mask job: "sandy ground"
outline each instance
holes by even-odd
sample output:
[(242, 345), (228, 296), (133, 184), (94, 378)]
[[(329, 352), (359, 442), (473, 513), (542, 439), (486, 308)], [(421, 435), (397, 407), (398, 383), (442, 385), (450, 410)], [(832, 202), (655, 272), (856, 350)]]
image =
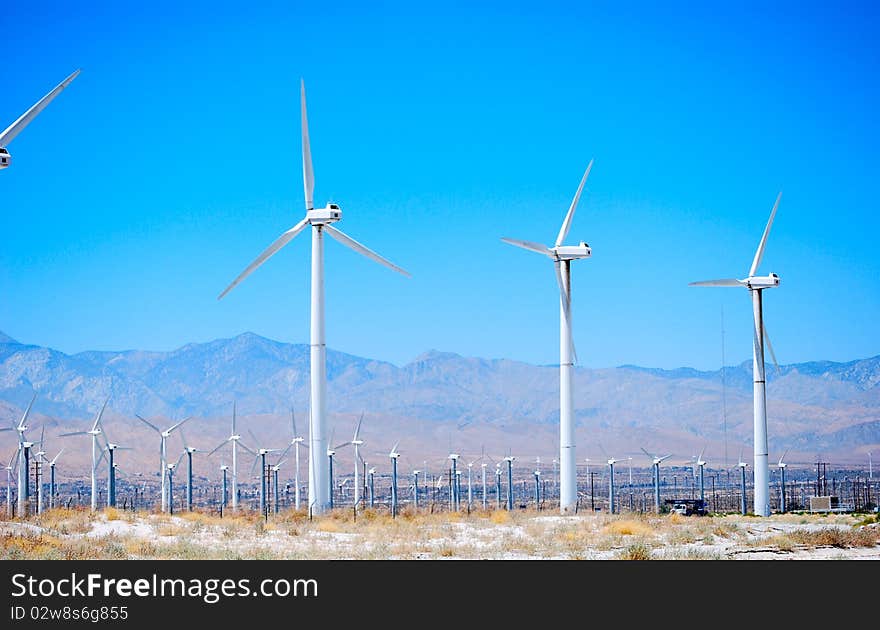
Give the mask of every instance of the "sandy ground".
[[(450, 559), (477, 558), (500, 559), (612, 559), (645, 556), (656, 559), (880, 559), (880, 523), (860, 524), (856, 516), (780, 515), (762, 519), (738, 516), (708, 517), (668, 517), (575, 515), (566, 517), (534, 513), (463, 515), (420, 515), (409, 519), (363, 518), (354, 523), (349, 520), (327, 517), (313, 521), (300, 517), (264, 522), (254, 519), (219, 518), (200, 515), (115, 514), (110, 516), (76, 512), (30, 522), (0, 521), (0, 539), (5, 540), (6, 557), (104, 557), (135, 558), (257, 558)], [(861, 531), (869, 536), (868, 546), (855, 546), (827, 534)]]

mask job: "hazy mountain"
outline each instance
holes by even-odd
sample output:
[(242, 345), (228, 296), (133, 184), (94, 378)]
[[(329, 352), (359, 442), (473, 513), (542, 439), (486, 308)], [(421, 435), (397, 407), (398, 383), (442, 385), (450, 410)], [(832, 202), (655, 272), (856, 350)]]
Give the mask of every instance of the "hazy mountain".
[[(235, 399), (241, 416), (260, 420), (254, 427), (286, 437), (291, 405), (304, 417), (308, 410), (309, 346), (280, 343), (251, 333), (201, 344), (190, 344), (169, 352), (121, 351), (66, 354), (51, 349), (19, 343), (0, 332), (0, 417), (15, 418), (36, 390), (39, 394), (33, 411), (50, 424), (69, 426), (86, 421), (109, 395), (111, 414), (124, 419), (138, 415), (167, 417), (197, 416), (205, 434), (220, 438)], [(558, 369), (552, 366), (537, 366), (505, 359), (486, 360), (430, 350), (403, 367), (328, 350), (328, 407), (332, 422), (347, 434), (354, 415), (366, 411), (365, 434), (400, 436), (411, 450), (444, 450), (451, 439), (473, 453), (486, 443), (533, 452), (552, 453), (558, 438)], [(725, 435), (722, 429), (722, 371), (662, 370), (627, 365), (608, 369), (576, 368), (574, 384), (578, 440), (583, 456), (600, 455), (600, 451), (639, 452), (639, 447), (690, 454), (708, 443), (718, 453)], [(792, 447), (803, 452), (862, 452), (872, 443), (880, 450), (880, 356), (846, 363), (815, 362), (767, 368), (771, 450)], [(751, 362), (724, 368), (727, 433), (731, 458), (751, 439), (752, 409)]]

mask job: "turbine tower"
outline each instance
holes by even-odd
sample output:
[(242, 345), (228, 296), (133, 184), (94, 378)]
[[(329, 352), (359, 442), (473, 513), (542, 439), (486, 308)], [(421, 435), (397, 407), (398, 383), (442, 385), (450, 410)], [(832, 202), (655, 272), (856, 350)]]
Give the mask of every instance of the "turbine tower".
[(785, 482), (785, 469), (787, 464), (783, 461), (788, 452), (788, 448), (780, 458), (777, 464), (777, 466), (780, 472), (780, 513), (786, 513), (786, 497), (785, 493), (786, 489)]
[[(58, 436), (65, 437), (79, 435), (91, 435), (92, 439), (92, 455), (91, 478), (91, 512), (97, 511), (98, 496), (97, 481), (97, 469), (100, 462), (103, 458), (103, 453), (99, 447), (98, 437), (102, 432), (102, 428), (101, 420), (109, 399), (107, 397), (96, 416), (90, 431), (84, 431), (65, 433)], [(98, 457), (100, 451), (100, 459)]]
[(6, 147), (46, 106), (78, 76), (81, 70), (77, 69), (63, 81), (30, 108), (0, 134), (0, 169), (5, 169), (11, 165), (11, 157)]
[(575, 511), (577, 500), (576, 471), (576, 459), (574, 433), (574, 409), (572, 385), (573, 367), (576, 355), (572, 338), (571, 299), (571, 282), (570, 265), (572, 260), (582, 259), (591, 256), (591, 249), (584, 241), (575, 246), (566, 246), (562, 244), (569, 232), (574, 214), (582, 191), (593, 164), (591, 160), (584, 174), (552, 248), (532, 242), (506, 238), (502, 238), (503, 242), (548, 256), (554, 263), (560, 294), (560, 455), (559, 459), (560, 493), (560, 510), (563, 514)]
[(310, 396), (311, 406), (309, 436), (309, 508), (320, 514), (329, 507), (331, 490), (328, 469), (324, 464), (323, 456), (329, 448), (326, 423), (326, 349), (324, 323), (324, 274), (323, 251), (325, 233), (347, 247), (405, 276), (410, 276), (407, 272), (333, 227), (332, 223), (342, 220), (342, 211), (338, 205), (329, 203), (323, 208), (315, 208), (313, 202), (314, 178), (309, 142), (304, 81), (301, 85), (302, 153), (306, 216), (277, 239), (221, 293), (218, 299), (222, 298), (245, 278), (281, 249), (308, 226), (312, 226), (311, 272), (310, 375)]
[(168, 468), (167, 459), (166, 442), (171, 433), (191, 418), (188, 417), (176, 423), (164, 431), (159, 428), (142, 417), (136, 414), (136, 417), (160, 435), (160, 466), (161, 488), (161, 511), (165, 513), (166, 507), (170, 502), (170, 493), (167, 487), (166, 478), (166, 472), (169, 480), (173, 477), (173, 467)]
[(757, 271), (762, 259), (767, 240), (782, 196), (780, 192), (771, 211), (769, 219), (749, 270), (748, 277), (741, 279), (726, 279), (692, 282), (689, 286), (734, 287), (745, 287), (750, 291), (752, 299), (754, 324), (753, 335), (753, 348), (754, 464), (754, 513), (759, 516), (770, 516), (769, 485), (768, 436), (766, 410), (766, 388), (764, 350), (765, 342), (775, 365), (778, 367), (771, 343), (763, 323), (762, 290), (778, 287), (780, 283), (780, 277), (774, 273), (764, 276), (756, 276)]

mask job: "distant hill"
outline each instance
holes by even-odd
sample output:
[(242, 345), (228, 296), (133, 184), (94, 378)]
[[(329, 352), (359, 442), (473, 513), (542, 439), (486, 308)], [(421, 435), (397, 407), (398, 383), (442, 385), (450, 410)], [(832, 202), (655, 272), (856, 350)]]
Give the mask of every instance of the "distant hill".
[[(33, 411), (53, 424), (69, 426), (86, 421), (109, 395), (112, 415), (131, 419), (134, 415), (174, 417), (196, 415), (208, 434), (222, 436), (234, 399), (242, 417), (260, 418), (260, 427), (271, 428), (273, 435), (287, 435), (291, 405), (305, 419), (308, 406), (309, 358), (307, 344), (284, 344), (250, 333), (200, 344), (189, 344), (169, 352), (125, 351), (66, 354), (47, 348), (19, 343), (0, 332), (0, 417), (15, 418), (36, 390), (39, 394)], [(347, 434), (355, 416), (366, 411), (365, 434), (391, 442), (400, 436), (411, 451), (445, 450), (451, 440), (464, 452), (479, 452), (480, 444), (550, 454), (558, 441), (558, 369), (552, 366), (537, 366), (511, 360), (471, 358), (432, 350), (401, 367), (328, 349), (328, 407), (332, 422)], [(700, 371), (689, 368), (665, 370), (626, 365), (607, 369), (576, 368), (574, 384), (579, 456), (596, 456), (603, 450), (640, 454), (639, 448), (674, 451), (688, 457), (707, 444), (718, 454), (722, 449), (721, 371)], [(781, 366), (779, 373), (767, 366), (771, 451), (791, 447), (811, 456), (817, 451), (858, 454), (873, 444), (880, 451), (880, 356), (843, 363), (823, 361)], [(751, 440), (752, 410), (751, 362), (725, 368), (728, 440), (731, 459)], [(9, 434), (0, 433), (3, 445)]]

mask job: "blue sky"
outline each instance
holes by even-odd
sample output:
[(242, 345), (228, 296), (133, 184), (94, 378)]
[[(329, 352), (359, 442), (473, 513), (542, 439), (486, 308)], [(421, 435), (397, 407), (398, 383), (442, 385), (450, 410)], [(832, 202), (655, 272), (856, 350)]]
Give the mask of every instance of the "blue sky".
[(318, 205), (332, 200), (343, 206), (342, 230), (413, 273), (406, 280), (330, 241), (326, 247), (327, 341), (335, 349), (403, 364), (429, 348), (540, 363), (558, 362), (558, 299), (551, 262), (499, 242), (501, 235), (551, 243), (589, 159), (596, 160), (568, 241), (590, 243), (594, 258), (575, 263), (573, 273), (575, 339), (582, 366), (718, 367), (720, 361), (720, 317), (725, 310), (728, 364), (751, 358), (750, 305), (746, 290), (688, 288), (689, 280), (745, 276), (776, 194), (784, 194), (761, 270), (781, 274), (782, 287), (765, 294), (765, 318), (779, 361), (846, 360), (880, 354), (877, 172), (878, 120), (878, 10), (869, 4), (661, 6), (637, 3), (435, 4), (207, 3), (73, 6), (14, 2), (2, 8), (6, 61), (0, 69), (0, 126), (5, 126), (71, 71), (82, 66), (82, 75), (9, 146), (14, 166), (1, 173), (3, 246), (0, 250), (0, 329), (20, 340), (73, 352), (89, 349), (164, 349), (250, 331), (287, 342), (307, 342), (309, 325), (309, 238), (306, 232), (219, 303), (215, 297), (256, 255), (303, 214), (298, 91), (299, 77), (306, 79)]

